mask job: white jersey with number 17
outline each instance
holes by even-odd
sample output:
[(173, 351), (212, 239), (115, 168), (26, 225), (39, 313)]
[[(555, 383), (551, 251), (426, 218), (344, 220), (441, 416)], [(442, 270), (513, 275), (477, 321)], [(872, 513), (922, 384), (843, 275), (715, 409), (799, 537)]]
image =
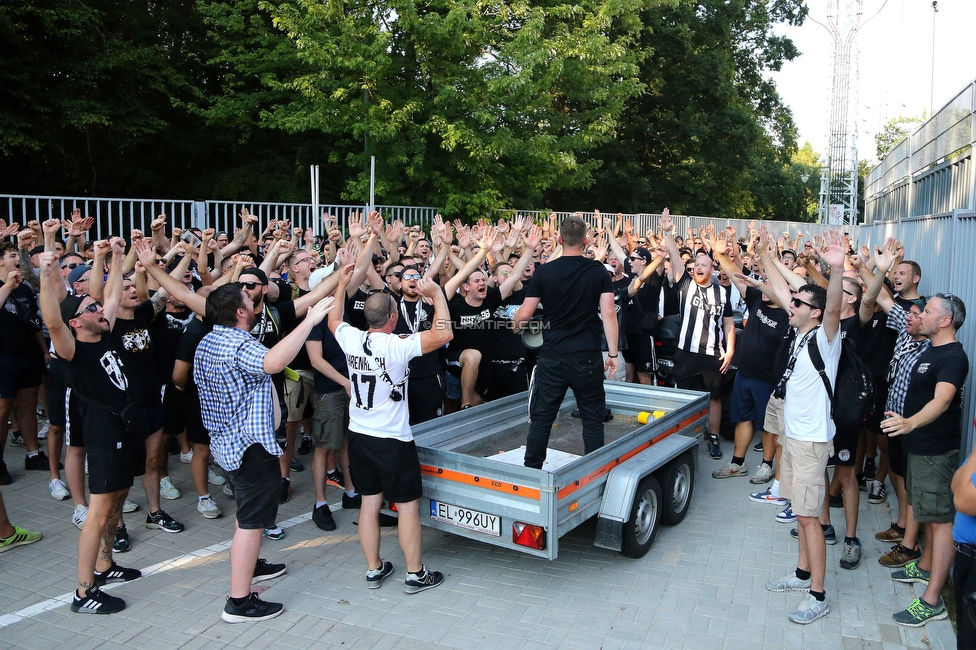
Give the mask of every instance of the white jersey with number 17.
[[(422, 352), (419, 332), (408, 336), (363, 331), (343, 322), (338, 327), (335, 334), (336, 340), (346, 356), (351, 390), (350, 411), (350, 431), (377, 437), (397, 439), (406, 442), (413, 441), (409, 420), (406, 378), (410, 359), (421, 356)], [(394, 386), (401, 398), (397, 402), (391, 396)]]

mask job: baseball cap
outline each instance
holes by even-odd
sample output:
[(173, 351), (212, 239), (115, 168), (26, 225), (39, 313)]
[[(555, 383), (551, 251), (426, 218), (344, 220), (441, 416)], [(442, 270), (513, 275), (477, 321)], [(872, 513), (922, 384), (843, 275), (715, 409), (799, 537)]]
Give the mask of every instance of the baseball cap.
[(72, 269), (68, 277), (69, 284), (72, 285), (83, 277), (84, 274), (92, 270), (89, 266), (82, 264)]
[(87, 294), (83, 294), (79, 296), (68, 295), (60, 304), (60, 310), (62, 321), (66, 324), (78, 313), (80, 306), (83, 302)]
[(269, 281), (267, 276), (264, 271), (259, 268), (249, 268), (242, 271), (241, 275), (251, 275), (257, 277), (260, 282), (267, 287)]
[(635, 249), (633, 254), (641, 257), (644, 261), (649, 263), (652, 259), (652, 255), (648, 249), (643, 247), (639, 247)]

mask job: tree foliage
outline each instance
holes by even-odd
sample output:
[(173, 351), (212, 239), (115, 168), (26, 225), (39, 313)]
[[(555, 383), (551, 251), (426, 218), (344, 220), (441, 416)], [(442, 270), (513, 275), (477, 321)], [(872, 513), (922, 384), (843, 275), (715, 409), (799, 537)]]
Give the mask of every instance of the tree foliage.
[(875, 134), (876, 152), (878, 161), (882, 160), (891, 150), (903, 140), (911, 135), (926, 119), (923, 112), (923, 116), (914, 116), (908, 117), (901, 115), (888, 121), (880, 132)]
[(127, 0), (8, 0), (0, 6), (0, 190), (27, 193), (202, 197), (307, 201), (307, 164), (322, 164), (323, 199), (361, 202), (367, 200), (369, 156), (377, 159), (377, 197), (381, 202), (437, 205), (451, 215), (474, 216), (499, 206), (656, 210), (666, 204), (678, 212), (783, 218), (797, 215), (801, 190), (790, 158), (796, 147), (792, 117), (767, 74), (798, 54), (791, 42), (772, 33), (776, 23), (799, 24), (807, 12), (801, 0), (400, 0), (184, 0), (148, 5)]

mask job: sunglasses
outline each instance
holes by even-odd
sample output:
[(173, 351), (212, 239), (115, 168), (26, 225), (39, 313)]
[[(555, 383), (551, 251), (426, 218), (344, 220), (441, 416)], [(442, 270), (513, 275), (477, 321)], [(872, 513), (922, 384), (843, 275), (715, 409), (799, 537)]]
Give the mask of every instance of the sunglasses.
[(76, 313), (74, 315), (72, 318), (77, 318), (87, 312), (93, 313), (97, 313), (102, 306), (101, 302), (95, 301), (86, 306)]
[(61, 268), (75, 269), (76, 268), (81, 265), (83, 264), (79, 263), (69, 263), (61, 266)]
[(796, 297), (793, 297), (791, 302), (793, 307), (800, 307), (801, 305), (805, 305), (811, 309), (820, 309), (808, 302), (802, 300)]
[(166, 264), (166, 260), (162, 258), (159, 258), (155, 260), (155, 263), (158, 265), (164, 265)]
[(370, 289), (367, 293), (367, 297), (378, 293), (384, 293), (388, 295), (392, 296), (394, 295), (390, 290), (386, 288), (380, 289)]
[(632, 261), (641, 261), (644, 259), (640, 256), (632, 256), (628, 258)]
[(263, 284), (259, 282), (253, 281), (249, 282), (242, 282), (241, 284), (249, 290), (252, 290), (259, 286), (263, 286)]
[(418, 273), (405, 273), (400, 276), (402, 280), (419, 280), (422, 276)]

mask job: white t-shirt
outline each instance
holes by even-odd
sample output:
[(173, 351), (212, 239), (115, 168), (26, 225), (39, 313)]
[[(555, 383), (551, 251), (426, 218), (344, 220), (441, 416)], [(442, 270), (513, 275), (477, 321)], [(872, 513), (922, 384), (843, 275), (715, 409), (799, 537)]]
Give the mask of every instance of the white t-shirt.
[[(413, 441), (409, 420), (407, 397), (407, 384), (408, 366), (410, 359), (421, 356), (422, 352), (419, 333), (408, 335), (397, 335), (373, 332), (367, 333), (343, 322), (336, 330), (335, 337), (346, 356), (351, 390), (350, 411), (350, 431), (377, 437), (397, 439), (406, 442)], [(399, 401), (392, 400), (391, 395), (394, 385), (402, 397)], [(386, 370), (386, 380), (381, 369), (375, 368), (374, 359)]]
[[(793, 372), (787, 383), (784, 410), (786, 435), (792, 439), (815, 442), (829, 442), (834, 438), (836, 427), (830, 415), (830, 402), (822, 379), (814, 367), (809, 355), (809, 343), (800, 352), (795, 363)], [(820, 325), (815, 334), (817, 347), (823, 359), (826, 372), (832, 387), (836, 385), (837, 372), (842, 346), (842, 337), (840, 331), (836, 333), (832, 342), (828, 342), (824, 329)], [(803, 338), (802, 334), (797, 336), (791, 349), (792, 354)]]

